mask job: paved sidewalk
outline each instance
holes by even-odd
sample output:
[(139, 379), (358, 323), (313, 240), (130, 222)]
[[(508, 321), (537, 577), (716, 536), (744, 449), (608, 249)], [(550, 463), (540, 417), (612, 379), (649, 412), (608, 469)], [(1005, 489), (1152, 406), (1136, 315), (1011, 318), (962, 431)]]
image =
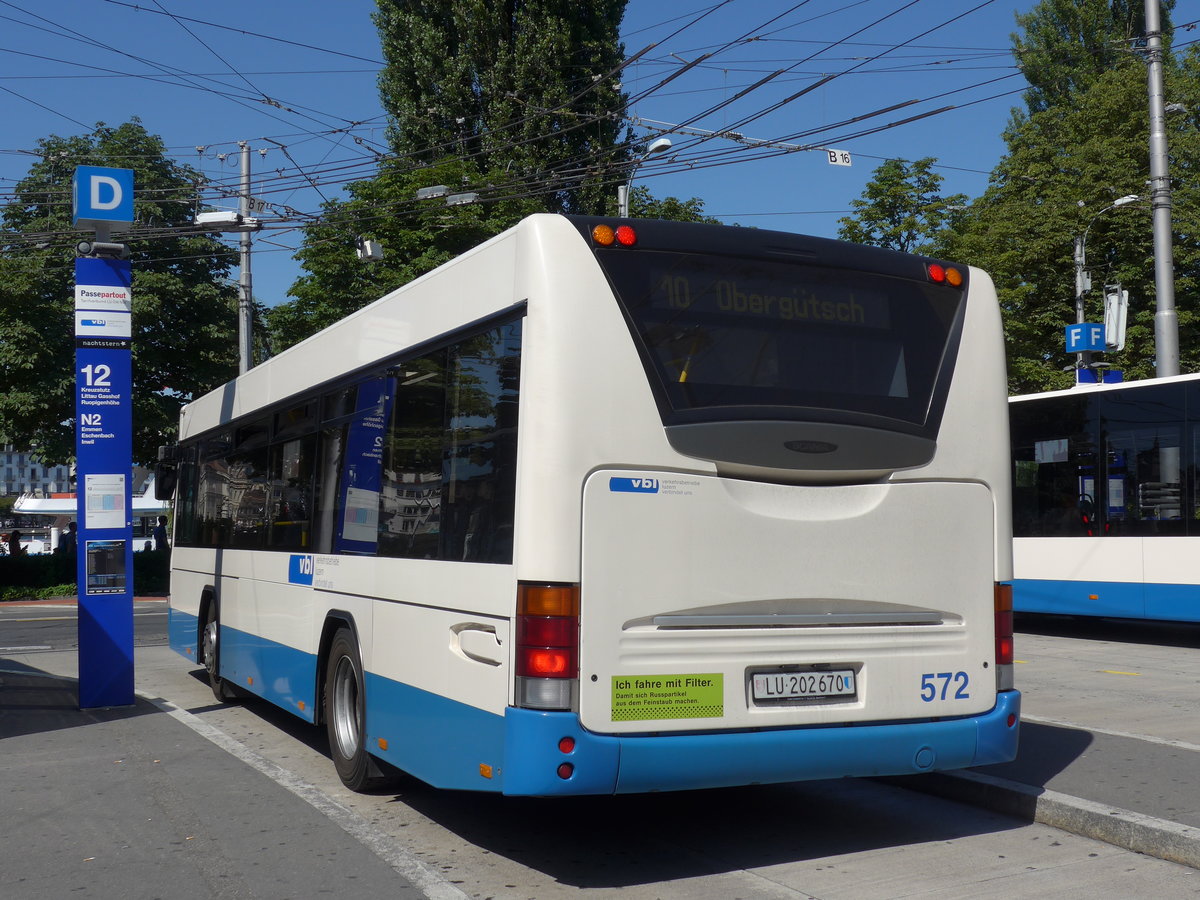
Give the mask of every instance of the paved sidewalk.
[(1200, 714), (1195, 690), (1200, 681), (1200, 625), (1079, 620), (1057, 617), (1026, 617), (1018, 641), (1017, 683), (1024, 694), (1019, 754), (1015, 762), (932, 778), (902, 779), (900, 783), (1049, 825), (1135, 851), (1200, 868)]
[(80, 711), (76, 682), (0, 658), (0, 797), (4, 797), (0, 825), (0, 896), (8, 900), (57, 900), (66, 896), (106, 898), (310, 898), (324, 894), (334, 896), (416, 898), (425, 896), (386, 862), (316, 808), (175, 719), (160, 706), (141, 698), (129, 708)]

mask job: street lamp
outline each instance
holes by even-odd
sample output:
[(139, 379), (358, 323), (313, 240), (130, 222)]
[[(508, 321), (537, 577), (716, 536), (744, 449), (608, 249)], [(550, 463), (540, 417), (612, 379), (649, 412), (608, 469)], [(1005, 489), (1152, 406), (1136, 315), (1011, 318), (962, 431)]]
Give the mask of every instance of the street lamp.
[(618, 215), (623, 218), (629, 217), (629, 200), (634, 176), (638, 167), (651, 156), (669, 150), (672, 146), (672, 141), (664, 137), (660, 137), (652, 142), (647, 148), (644, 154), (632, 163), (626, 182), (618, 187)]
[[(1082, 234), (1076, 237), (1074, 243), (1076, 324), (1085, 323), (1085, 294), (1091, 288), (1090, 278), (1086, 270), (1086, 238), (1093, 224), (1105, 213), (1113, 209), (1128, 205), (1142, 199), (1141, 195), (1131, 194), (1117, 199), (1094, 215), (1085, 228)], [(1085, 351), (1078, 354), (1078, 368), (1087, 367), (1090, 363), (1090, 353)]]

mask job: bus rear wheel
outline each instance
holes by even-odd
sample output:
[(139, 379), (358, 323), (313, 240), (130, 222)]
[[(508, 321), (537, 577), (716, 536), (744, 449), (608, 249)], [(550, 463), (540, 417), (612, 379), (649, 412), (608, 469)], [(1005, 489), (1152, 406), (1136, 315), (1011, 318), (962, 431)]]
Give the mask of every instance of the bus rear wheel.
[(326, 668), (324, 699), (324, 714), (333, 762), (343, 784), (352, 790), (359, 791), (372, 787), (382, 781), (366, 750), (365, 707), (364, 679), (357, 640), (348, 628), (340, 628), (331, 642)]

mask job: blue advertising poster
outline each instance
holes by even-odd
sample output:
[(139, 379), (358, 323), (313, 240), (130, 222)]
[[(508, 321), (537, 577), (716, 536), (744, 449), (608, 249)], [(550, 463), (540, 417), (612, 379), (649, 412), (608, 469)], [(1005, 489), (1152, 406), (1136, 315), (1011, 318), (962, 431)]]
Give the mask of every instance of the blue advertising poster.
[(81, 708), (130, 705), (134, 702), (131, 460), (132, 456), (131, 339), (131, 268), (128, 260), (81, 258), (76, 260), (75, 334), (76, 352), (76, 485), (78, 532), (79, 670), (79, 698)]
[(339, 505), (342, 515), (336, 529), (335, 552), (375, 554), (377, 547), (384, 436), (388, 400), (388, 378), (378, 377), (359, 384), (354, 416), (345, 429), (345, 447), (342, 460)]

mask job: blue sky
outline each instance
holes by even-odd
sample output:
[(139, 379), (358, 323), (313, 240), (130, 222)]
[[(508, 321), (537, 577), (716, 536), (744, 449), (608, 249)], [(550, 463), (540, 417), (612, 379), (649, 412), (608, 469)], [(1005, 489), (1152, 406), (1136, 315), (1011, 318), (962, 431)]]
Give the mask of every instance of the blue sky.
[[(728, 0), (629, 0), (623, 33), (628, 55), (650, 48), (621, 75), (626, 92), (641, 96), (629, 109), (639, 134), (668, 133), (674, 148), (643, 163), (636, 177), (656, 194), (703, 198), (707, 212), (727, 222), (830, 236), (883, 159), (938, 157), (945, 191), (978, 196), (1004, 148), (1000, 135), (1024, 85), (1009, 50), (1015, 12), (1029, 9), (1033, 2), (966, 0)], [(87, 132), (97, 120), (116, 125), (138, 115), (147, 129), (162, 136), (172, 155), (217, 179), (236, 184), (238, 140), (247, 140), (254, 151), (255, 193), (302, 215), (318, 213), (322, 197), (338, 197), (340, 180), (370, 174), (373, 149), (383, 149), (384, 125), (375, 82), (381, 58), (369, 0), (277, 0), (139, 1), (0, 0), (0, 200), (27, 171), (38, 138)], [(255, 295), (270, 306), (280, 302), (301, 268), (291, 257), (301, 235), (276, 215), (276, 227), (254, 238)], [(851, 166), (831, 166), (823, 149), (786, 150), (798, 146), (849, 151)], [(663, 81), (708, 52), (713, 55), (664, 85)], [(801, 96), (770, 109), (827, 76), (837, 76)], [(742, 142), (711, 134), (728, 129), (744, 135)], [(766, 77), (767, 81), (738, 100), (734, 95)], [(783, 140), (781, 148), (747, 143)]]

